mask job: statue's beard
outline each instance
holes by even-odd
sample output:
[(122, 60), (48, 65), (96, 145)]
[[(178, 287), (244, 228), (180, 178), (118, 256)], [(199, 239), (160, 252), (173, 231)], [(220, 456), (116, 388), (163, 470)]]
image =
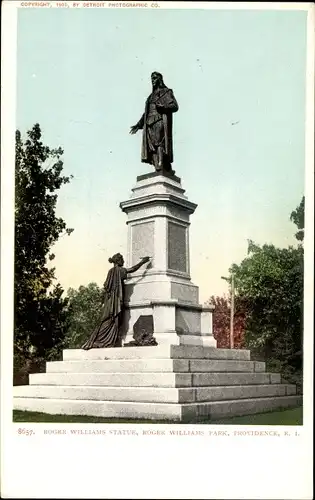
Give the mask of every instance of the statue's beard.
[(153, 90), (154, 90), (158, 89), (161, 85), (161, 82), (158, 81), (152, 85)]

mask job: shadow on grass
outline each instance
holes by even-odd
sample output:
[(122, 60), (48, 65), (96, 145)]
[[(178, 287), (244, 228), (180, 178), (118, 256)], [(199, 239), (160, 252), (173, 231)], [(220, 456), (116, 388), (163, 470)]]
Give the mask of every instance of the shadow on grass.
[(234, 425), (283, 425), (287, 426), (292, 425), (303, 425), (303, 407), (279, 410), (276, 411), (244, 416), (237, 416), (228, 418), (212, 420), (208, 418), (200, 420), (189, 420), (182, 422), (171, 420), (156, 420), (104, 418), (99, 417), (75, 415), (54, 415), (36, 412), (32, 412), (13, 410), (13, 422), (46, 423), (92, 423), (97, 424), (101, 423), (130, 424), (183, 424)]

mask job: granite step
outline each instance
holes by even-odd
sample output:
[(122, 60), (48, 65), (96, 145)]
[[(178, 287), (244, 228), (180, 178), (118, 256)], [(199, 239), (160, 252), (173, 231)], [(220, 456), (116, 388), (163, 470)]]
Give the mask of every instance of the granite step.
[(254, 398), (225, 401), (208, 402), (182, 405), (183, 407), (182, 419), (192, 416), (197, 419), (201, 419), (206, 417), (215, 419), (233, 416), (238, 416), (254, 414), (301, 406), (303, 403), (303, 397), (300, 395), (292, 395), (288, 396), (278, 397)]
[(29, 385), (27, 386), (18, 386), (14, 387), (14, 397), (42, 398), (53, 399), (68, 399), (73, 400), (78, 399), (85, 400), (108, 401), (155, 402), (176, 403), (181, 402), (194, 401), (194, 389), (190, 388), (180, 388), (164, 387), (160, 388), (156, 387), (140, 387), (88, 386), (59, 386), (37, 385)]
[(281, 384), (281, 374), (271, 373), (200, 373), (153, 373), (151, 372), (143, 373), (56, 373), (46, 373), (30, 374), (29, 379), (30, 385), (67, 385), (86, 386), (151, 387), (187, 387), (241, 385), (266, 384)]
[(255, 384), (257, 385), (242, 385), (210, 387), (200, 387), (194, 388), (194, 402), (205, 402), (227, 400), (271, 397), (280, 396), (287, 396), (296, 395), (296, 386), (291, 384), (269, 384), (261, 385)]
[(115, 387), (93, 386), (54, 386), (40, 385), (16, 386), (13, 391), (14, 397), (57, 399), (109, 401), (153, 402), (176, 403), (213, 401), (267, 397), (294, 395), (296, 394), (296, 386), (288, 384), (269, 384), (265, 385), (232, 386), (220, 387), (183, 388), (131, 387)]
[(104, 360), (87, 360), (55, 361), (46, 363), (46, 369), (47, 373), (105, 373), (160, 372), (231, 372), (265, 372), (265, 363), (256, 361), (224, 360), (184, 359), (150, 359)]
[(74, 360), (92, 360), (137, 359), (156, 359), (160, 358), (169, 359), (177, 359), (184, 358), (188, 359), (243, 360), (250, 360), (250, 350), (240, 349), (221, 349), (209, 347), (184, 345), (159, 345), (161, 346), (138, 347), (106, 348), (93, 349), (89, 350), (75, 349), (67, 349), (63, 350), (63, 361)]
[(259, 413), (270, 411), (281, 408), (299, 407), (302, 403), (302, 396), (281, 396), (279, 397), (273, 397), (246, 399), (225, 401), (217, 401), (202, 403), (188, 403), (184, 404), (174, 403), (123, 402), (119, 401), (113, 401), (109, 402), (65, 399), (47, 399), (20, 397), (14, 398), (14, 408), (18, 410), (40, 412), (51, 414), (84, 415), (108, 418), (139, 419), (145, 419), (152, 420), (156, 419), (182, 421), (193, 419), (218, 418)]
[(280, 374), (276, 373), (192, 373), (192, 386), (196, 387), (207, 386), (218, 386), (241, 385), (268, 384), (281, 384), (281, 378)]

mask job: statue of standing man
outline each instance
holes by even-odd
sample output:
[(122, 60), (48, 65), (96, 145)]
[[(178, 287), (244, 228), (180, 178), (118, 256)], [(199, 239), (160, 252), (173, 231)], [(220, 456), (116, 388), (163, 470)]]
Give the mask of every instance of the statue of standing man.
[(167, 88), (163, 81), (163, 76), (157, 72), (153, 72), (151, 76), (152, 88), (152, 92), (145, 102), (145, 111), (137, 124), (131, 127), (130, 133), (134, 134), (139, 130), (143, 130), (142, 142), (141, 161), (153, 165), (156, 171), (164, 174), (175, 175), (172, 168), (173, 156), (172, 121), (172, 114), (179, 109), (177, 102), (171, 89)]

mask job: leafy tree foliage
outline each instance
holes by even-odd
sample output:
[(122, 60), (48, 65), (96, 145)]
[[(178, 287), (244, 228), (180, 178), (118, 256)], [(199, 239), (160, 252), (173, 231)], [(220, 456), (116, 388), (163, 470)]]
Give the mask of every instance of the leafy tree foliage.
[(18, 368), (24, 360), (54, 357), (62, 346), (67, 325), (67, 299), (63, 298), (63, 290), (59, 284), (54, 285), (55, 277), (55, 268), (48, 268), (48, 262), (54, 260), (54, 255), (51, 251), (52, 247), (62, 234), (70, 235), (73, 230), (67, 228), (63, 219), (56, 217), (57, 192), (62, 186), (70, 181), (70, 177), (62, 176), (63, 164), (61, 157), (64, 151), (60, 148), (52, 149), (42, 143), (41, 138), (41, 130), (39, 124), (35, 124), (27, 133), (26, 141), (22, 140), (20, 131), (16, 131), (15, 195), (15, 353), (15, 367)]
[(84, 342), (95, 326), (100, 317), (103, 295), (103, 289), (99, 287), (96, 283), (91, 283), (86, 286), (81, 286), (76, 290), (72, 288), (69, 289), (67, 294), (69, 301), (69, 327), (66, 339), (67, 347), (72, 348), (79, 348)]
[(305, 221), (304, 223), (305, 215), (305, 197), (303, 196), (299, 206), (291, 213), (290, 220), (297, 226), (298, 230), (298, 231), (295, 235), (296, 239), (299, 241), (303, 241), (304, 239), (304, 227)]
[[(260, 357), (268, 362), (269, 367), (282, 372), (285, 378), (293, 382), (301, 383), (303, 352), (302, 348), (303, 338), (303, 267), (304, 259), (302, 246), (285, 248), (277, 248), (273, 245), (267, 244), (260, 246), (249, 240), (247, 257), (238, 265), (233, 265), (230, 270), (235, 276), (235, 286), (237, 295), (246, 308), (245, 345), (252, 350), (255, 355)], [(291, 216), (300, 231), (304, 230), (304, 216), (303, 212), (304, 200)], [(301, 241), (302, 236), (296, 238)]]

